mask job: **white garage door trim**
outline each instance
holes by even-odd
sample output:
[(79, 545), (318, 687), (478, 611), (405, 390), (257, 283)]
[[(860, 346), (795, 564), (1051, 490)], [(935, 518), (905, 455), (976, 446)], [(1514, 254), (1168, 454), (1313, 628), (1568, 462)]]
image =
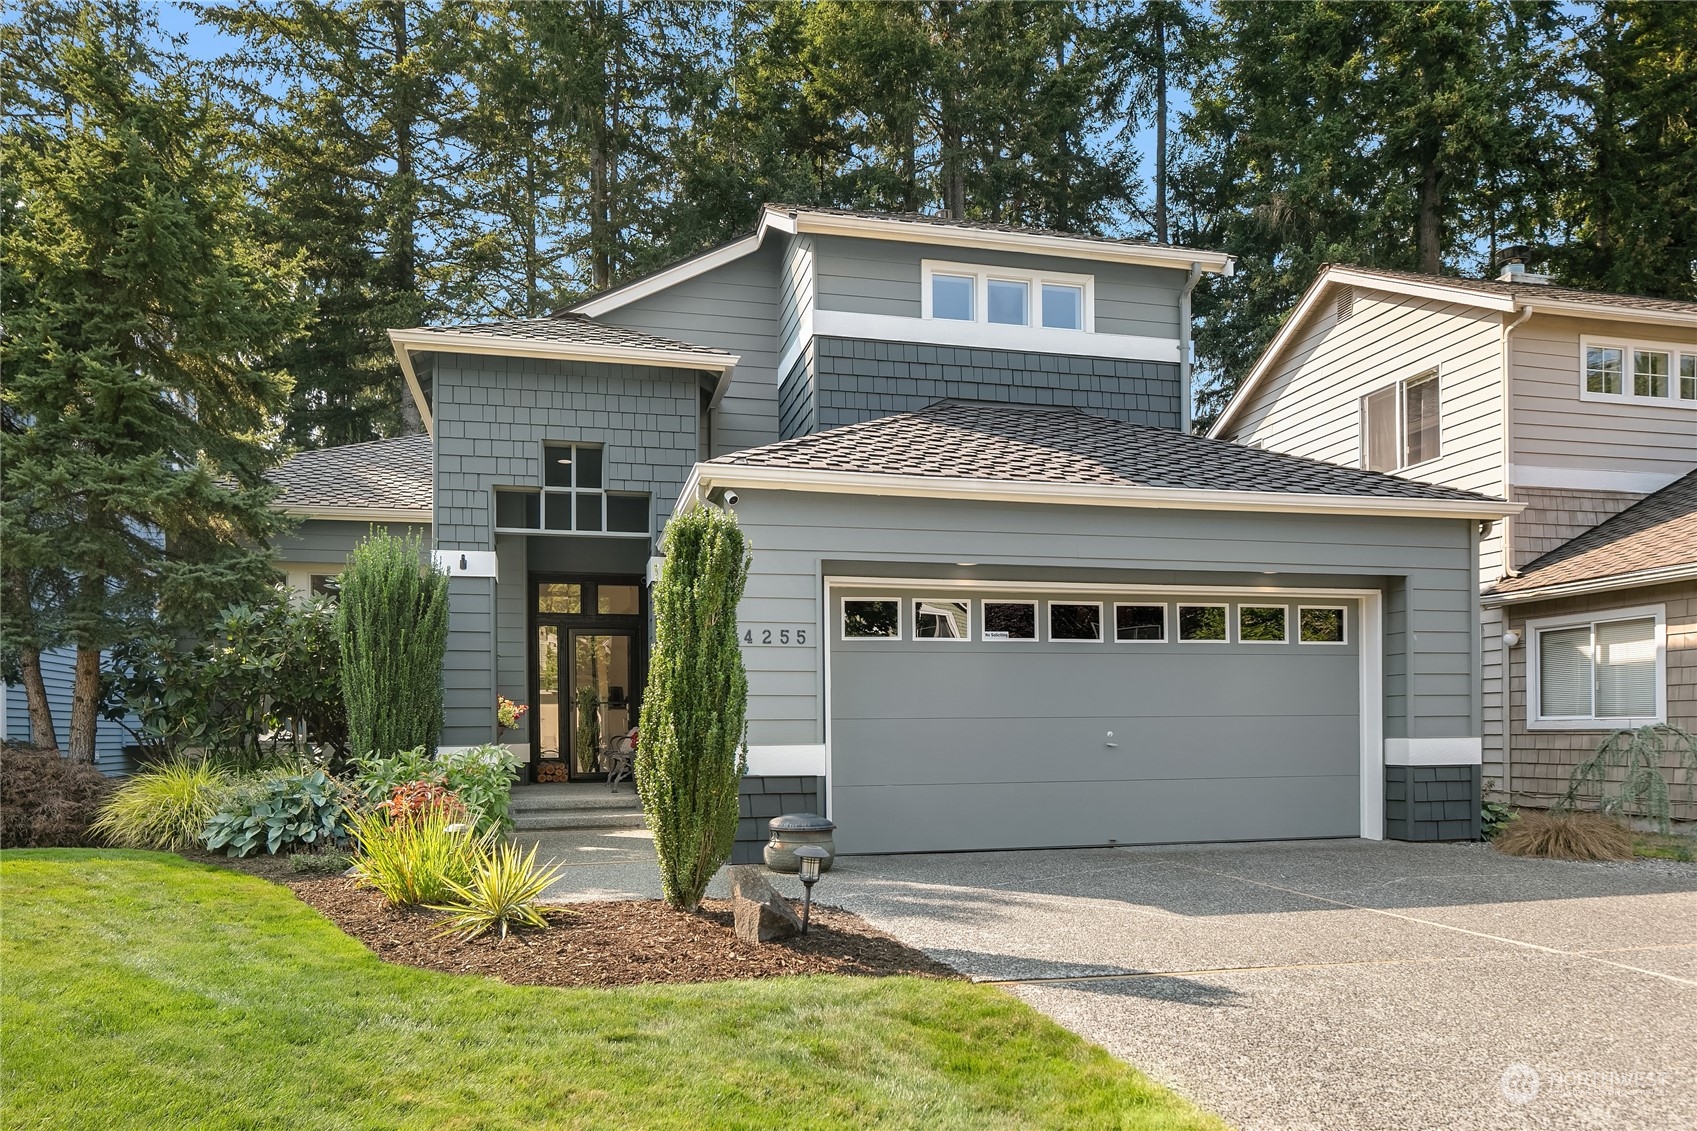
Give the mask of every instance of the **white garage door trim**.
[(1380, 841), (1384, 835), (1384, 766), (1382, 658), (1383, 614), (1382, 594), (1377, 589), (1295, 588), (1269, 586), (1208, 586), (1130, 585), (1012, 580), (957, 580), (930, 578), (844, 576), (826, 576), (820, 628), (824, 639), (824, 755), (827, 813), (835, 813), (833, 757), (832, 653), (837, 634), (833, 630), (834, 590), (874, 587), (947, 589), (965, 592), (1088, 593), (1110, 596), (1196, 596), (1226, 598), (1236, 601), (1265, 597), (1304, 599), (1348, 599), (1360, 601), (1359, 682), (1360, 726), (1360, 838)]

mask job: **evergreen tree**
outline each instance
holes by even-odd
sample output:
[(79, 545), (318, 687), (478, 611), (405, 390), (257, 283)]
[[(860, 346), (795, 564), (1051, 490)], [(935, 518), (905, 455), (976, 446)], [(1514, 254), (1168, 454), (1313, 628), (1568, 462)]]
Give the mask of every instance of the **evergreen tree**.
[(747, 684), (735, 617), (750, 566), (747, 543), (732, 514), (699, 504), (672, 519), (666, 527), (663, 568), (653, 591), (655, 640), (641, 714), (635, 775), (648, 825), (653, 833), (665, 899), (674, 907), (694, 912), (714, 874), (732, 853), (738, 819), (738, 790), (747, 763), (742, 747), (747, 705)]
[(423, 541), (416, 536), (398, 537), (376, 528), (353, 551), (341, 579), (335, 629), (341, 653), (340, 674), (350, 750), (357, 756), (387, 756), (421, 747), (433, 752), (439, 742), (444, 716), (442, 669), (446, 653), (448, 613), (448, 576), (427, 562)]
[(261, 590), (274, 576), (266, 541), (285, 521), (267, 505), (276, 492), (263, 479), (278, 457), (273, 422), (288, 397), (287, 375), (256, 361), (299, 329), (306, 312), (293, 293), (296, 265), (257, 236), (248, 183), (231, 159), (227, 126), (175, 60), (151, 50), (152, 27), (133, 5), (112, 3), (38, 8), (3, 33), (8, 104), (19, 108), (0, 137), (7, 225), (0, 239), (0, 291), (12, 297), (0, 353), (5, 369), (0, 525), (8, 615), (3, 625), (28, 683), (39, 681), (39, 648), (64, 641), (77, 649), (68, 749), (74, 759), (93, 760), (102, 649), (158, 619), (181, 629), (203, 625), (220, 608)]

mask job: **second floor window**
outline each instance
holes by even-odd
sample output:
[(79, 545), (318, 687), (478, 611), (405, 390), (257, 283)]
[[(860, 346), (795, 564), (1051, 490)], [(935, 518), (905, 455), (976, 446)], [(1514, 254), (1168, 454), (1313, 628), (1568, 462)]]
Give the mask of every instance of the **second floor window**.
[(1697, 407), (1697, 346), (1593, 339), (1582, 340), (1582, 395), (1585, 399), (1639, 401)]
[(1424, 463), (1439, 456), (1441, 447), (1438, 373), (1433, 371), (1387, 386), (1363, 397), (1361, 403), (1362, 466), (1367, 470), (1393, 472)]
[(543, 444), (543, 471), (541, 488), (505, 487), (495, 489), (496, 527), (502, 530), (626, 534), (645, 534), (650, 530), (648, 494), (607, 491), (604, 480), (604, 449), (598, 446), (563, 443)]
[(923, 313), (929, 319), (1093, 332), (1093, 277), (928, 261), (922, 265), (924, 294)]

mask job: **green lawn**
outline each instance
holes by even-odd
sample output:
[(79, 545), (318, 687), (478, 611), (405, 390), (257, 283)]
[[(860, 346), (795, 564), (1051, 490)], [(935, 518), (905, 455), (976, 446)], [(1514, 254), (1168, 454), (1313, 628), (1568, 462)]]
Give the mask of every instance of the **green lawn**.
[(279, 886), (167, 855), (96, 849), (0, 852), (0, 1124), (8, 1128), (704, 1128), (1223, 1128), (1214, 1120), (997, 990), (960, 983), (827, 977), (607, 990), (531, 988), (387, 965)]

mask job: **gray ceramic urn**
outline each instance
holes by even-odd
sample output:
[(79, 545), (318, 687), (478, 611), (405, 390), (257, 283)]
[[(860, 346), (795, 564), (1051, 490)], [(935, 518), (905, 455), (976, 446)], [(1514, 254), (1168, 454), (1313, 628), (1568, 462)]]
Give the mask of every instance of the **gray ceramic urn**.
[(833, 821), (815, 814), (785, 814), (769, 821), (771, 837), (764, 849), (764, 859), (768, 868), (776, 872), (793, 874), (799, 872), (799, 863), (793, 851), (803, 845), (817, 845), (831, 854), (821, 865), (821, 871), (829, 871), (834, 862)]

